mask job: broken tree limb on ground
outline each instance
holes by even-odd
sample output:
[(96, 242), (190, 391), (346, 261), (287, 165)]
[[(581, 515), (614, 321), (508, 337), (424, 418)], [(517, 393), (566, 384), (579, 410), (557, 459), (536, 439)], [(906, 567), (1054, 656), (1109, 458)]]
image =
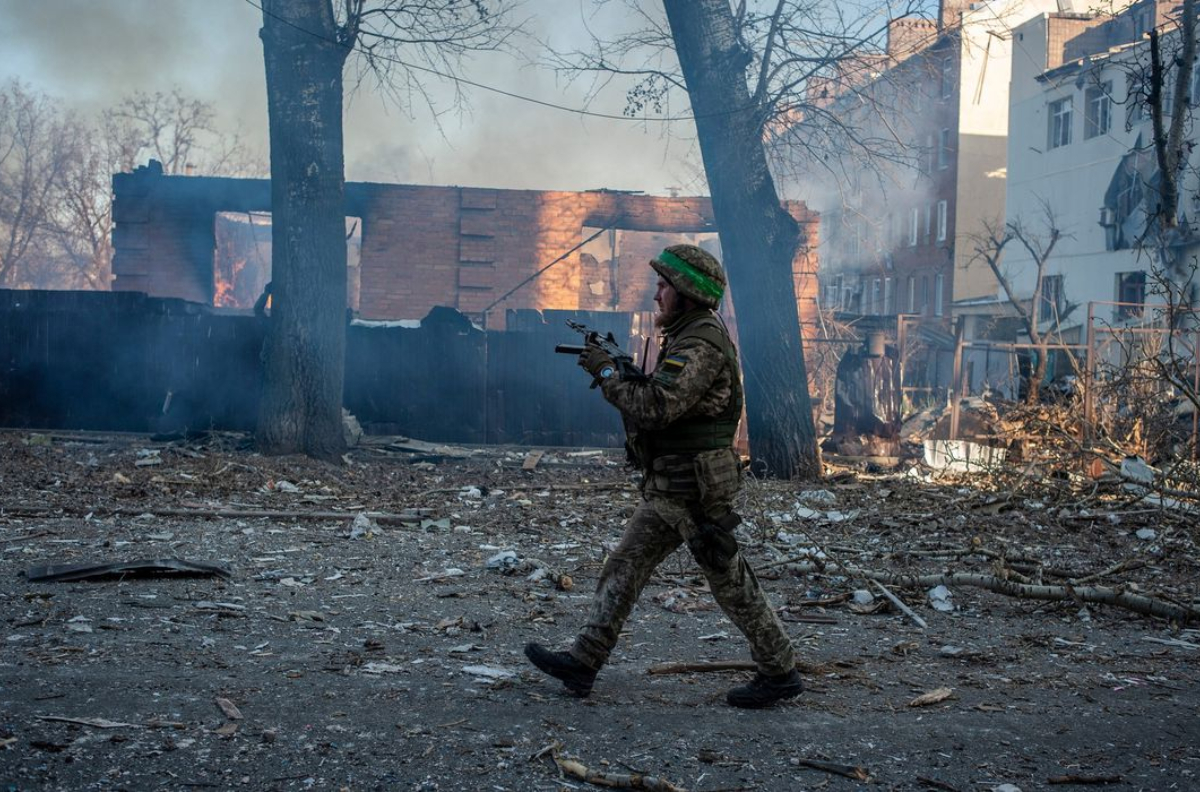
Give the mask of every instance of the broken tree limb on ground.
[(148, 514), (158, 517), (178, 517), (208, 519), (244, 519), (248, 518), (327, 521), (332, 520), (352, 520), (361, 513), (381, 525), (397, 525), (414, 522), (431, 513), (431, 509), (415, 509), (399, 513), (284, 510), (230, 509), (219, 508), (208, 509), (164, 508), (130, 509), (119, 507), (112, 508), (62, 505), (49, 507), (16, 505), (2, 505), (0, 513), (28, 516), (91, 516), (96, 518), (109, 517), (136, 517)]
[(651, 790), (653, 792), (687, 792), (687, 790), (668, 781), (657, 777), (635, 773), (628, 774), (606, 773), (592, 770), (576, 760), (563, 758), (555, 755), (554, 760), (560, 771), (565, 774), (588, 783), (613, 788)]
[(887, 599), (922, 629), (927, 629), (927, 623), (902, 601), (882, 583), (879, 580), (873, 579), (871, 581)]
[(800, 758), (796, 760), (799, 765), (813, 769), (846, 777), (857, 781), (866, 782), (870, 779), (869, 772), (864, 768), (859, 766), (845, 765), (820, 760)]
[[(736, 671), (757, 671), (757, 664), (753, 661), (732, 660), (730, 661), (705, 661), (660, 663), (649, 667), (646, 673), (652, 675)], [(839, 665), (849, 667), (854, 664), (843, 661), (831, 663), (812, 664), (797, 660), (795, 664), (796, 669), (802, 673), (811, 674), (829, 673), (831, 667)]]
[[(1157, 617), (1184, 624), (1200, 620), (1200, 607), (1173, 603), (1128, 591), (1121, 587), (1061, 585), (1034, 585), (1017, 582), (990, 575), (971, 573), (950, 573), (923, 575), (899, 574), (873, 571), (849, 565), (842, 567), (845, 572), (895, 587), (933, 588), (939, 585), (981, 588), (1015, 598), (1054, 601), (1072, 601), (1113, 606), (1144, 615)], [(801, 572), (827, 572), (839, 569), (837, 564), (799, 563), (791, 568)]]

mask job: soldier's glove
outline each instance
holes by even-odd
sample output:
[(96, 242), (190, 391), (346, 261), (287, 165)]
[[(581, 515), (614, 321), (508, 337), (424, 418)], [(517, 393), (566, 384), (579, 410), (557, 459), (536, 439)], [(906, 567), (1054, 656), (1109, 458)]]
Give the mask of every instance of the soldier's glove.
[(598, 346), (589, 343), (578, 357), (578, 364), (592, 375), (595, 381), (601, 381), (614, 375), (616, 371), (615, 360)]

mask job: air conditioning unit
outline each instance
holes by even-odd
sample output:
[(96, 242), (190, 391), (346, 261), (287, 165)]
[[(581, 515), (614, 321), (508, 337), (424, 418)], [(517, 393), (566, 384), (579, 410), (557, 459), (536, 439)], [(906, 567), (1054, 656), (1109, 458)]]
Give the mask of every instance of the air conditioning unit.
[(1101, 226), (1110, 227), (1116, 225), (1116, 214), (1114, 209), (1107, 207), (1102, 207), (1100, 210), (1100, 216), (1099, 223)]

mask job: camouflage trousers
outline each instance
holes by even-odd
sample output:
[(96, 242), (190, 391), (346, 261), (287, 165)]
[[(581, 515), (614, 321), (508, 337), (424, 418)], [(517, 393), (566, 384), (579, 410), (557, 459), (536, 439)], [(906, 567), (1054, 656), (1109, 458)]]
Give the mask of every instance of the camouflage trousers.
[(756, 576), (737, 549), (730, 533), (724, 537), (733, 553), (714, 559), (694, 544), (699, 529), (686, 501), (658, 494), (651, 490), (634, 513), (617, 547), (610, 555), (602, 571), (587, 622), (577, 637), (570, 652), (575, 658), (598, 670), (607, 660), (617, 641), (623, 625), (656, 567), (683, 543), (687, 542), (708, 581), (716, 601), (723, 611), (748, 640), (752, 657), (762, 674), (777, 675), (790, 671), (795, 663), (793, 646), (780, 620), (768, 603)]

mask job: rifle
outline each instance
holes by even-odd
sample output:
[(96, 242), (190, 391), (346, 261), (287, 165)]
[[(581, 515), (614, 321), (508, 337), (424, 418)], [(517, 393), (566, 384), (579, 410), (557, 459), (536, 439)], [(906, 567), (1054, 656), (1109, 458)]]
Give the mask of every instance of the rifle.
[[(580, 355), (590, 346), (597, 346), (607, 354), (614, 362), (617, 376), (622, 380), (634, 380), (645, 379), (646, 375), (634, 362), (633, 357), (622, 349), (611, 332), (605, 336), (581, 323), (568, 319), (567, 325), (584, 336), (585, 345), (558, 344), (555, 348), (555, 353)], [(594, 388), (599, 384), (600, 380), (595, 378), (590, 387)]]

